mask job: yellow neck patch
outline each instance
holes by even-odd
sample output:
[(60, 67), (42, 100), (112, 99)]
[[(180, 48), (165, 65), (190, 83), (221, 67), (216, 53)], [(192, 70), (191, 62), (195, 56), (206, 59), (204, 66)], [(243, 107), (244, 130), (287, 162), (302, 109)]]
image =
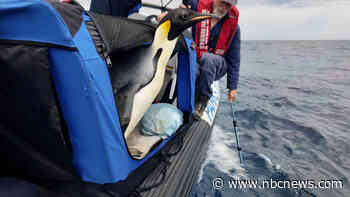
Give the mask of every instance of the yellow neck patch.
[(168, 38), (168, 34), (170, 30), (171, 24), (170, 20), (169, 20), (165, 21), (165, 22), (161, 24), (160, 28), (161, 28), (164, 34), (164, 37), (165, 35), (167, 39)]

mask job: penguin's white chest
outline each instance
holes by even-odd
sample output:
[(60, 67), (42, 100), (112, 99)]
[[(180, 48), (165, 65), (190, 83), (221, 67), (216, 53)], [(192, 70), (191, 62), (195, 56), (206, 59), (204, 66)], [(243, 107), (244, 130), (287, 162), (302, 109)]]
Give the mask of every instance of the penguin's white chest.
[[(166, 66), (173, 51), (174, 50), (177, 39), (171, 41), (165, 40), (162, 43), (160, 40), (156, 40), (152, 45), (152, 55), (155, 65), (156, 63), (155, 69), (155, 73), (153, 78), (150, 83), (149, 83), (144, 87), (137, 92), (134, 97), (133, 106), (131, 113), (130, 121), (128, 126), (124, 134), (127, 139), (130, 133), (134, 130), (138, 123), (141, 119), (160, 91), (163, 85), (165, 72), (166, 70)], [(160, 55), (159, 54), (159, 58), (155, 58), (157, 55), (157, 51)]]

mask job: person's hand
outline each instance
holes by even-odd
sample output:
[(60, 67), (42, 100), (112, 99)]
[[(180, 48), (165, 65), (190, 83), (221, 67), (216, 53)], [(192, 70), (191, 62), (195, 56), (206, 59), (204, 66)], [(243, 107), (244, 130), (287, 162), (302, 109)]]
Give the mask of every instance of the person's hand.
[[(163, 19), (161, 18), (165, 18), (164, 17), (167, 13), (164, 12), (162, 13), (161, 14), (157, 16), (157, 21), (159, 22)], [(180, 8), (191, 8), (191, 6), (189, 5), (187, 6), (182, 3), (181, 3), (179, 7)]]
[(191, 6), (190, 5), (186, 6), (185, 4), (181, 3), (179, 7), (180, 8), (191, 8)]
[(157, 16), (157, 21), (159, 22), (165, 17), (167, 13), (166, 12), (162, 12), (161, 14)]
[(229, 90), (228, 93), (228, 101), (230, 102), (234, 102), (237, 94), (236, 90)]

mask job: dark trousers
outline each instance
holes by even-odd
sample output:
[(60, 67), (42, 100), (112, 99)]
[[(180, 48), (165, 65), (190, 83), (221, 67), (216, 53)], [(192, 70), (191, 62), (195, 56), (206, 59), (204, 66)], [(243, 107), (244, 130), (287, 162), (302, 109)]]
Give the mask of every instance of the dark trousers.
[(119, 16), (126, 17), (130, 14), (130, 10), (131, 10), (136, 6), (141, 3), (141, 0), (92, 0), (91, 3), (90, 10), (94, 12), (106, 15)]
[(199, 60), (197, 65), (196, 82), (196, 95), (199, 96), (206, 96), (210, 98), (212, 94), (211, 86), (213, 82), (222, 78), (227, 72), (227, 65), (226, 61), (223, 56), (213, 54), (211, 53), (206, 53), (202, 55), (202, 56)]

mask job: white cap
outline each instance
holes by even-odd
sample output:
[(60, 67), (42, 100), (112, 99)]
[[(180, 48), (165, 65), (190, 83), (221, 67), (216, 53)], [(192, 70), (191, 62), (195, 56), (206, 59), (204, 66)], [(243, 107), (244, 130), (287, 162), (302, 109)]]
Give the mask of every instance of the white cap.
[(227, 3), (228, 3), (232, 5), (236, 5), (237, 4), (237, 0), (220, 0)]

